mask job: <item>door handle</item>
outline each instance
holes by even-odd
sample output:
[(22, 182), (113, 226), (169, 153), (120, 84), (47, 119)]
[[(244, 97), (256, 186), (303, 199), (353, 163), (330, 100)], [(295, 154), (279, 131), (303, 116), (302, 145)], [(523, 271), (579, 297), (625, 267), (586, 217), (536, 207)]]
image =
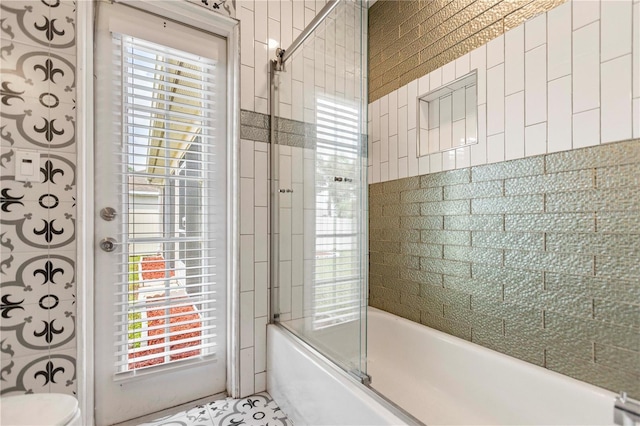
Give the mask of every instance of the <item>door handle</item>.
[(103, 220), (107, 221), (111, 221), (115, 219), (116, 215), (116, 211), (114, 208), (110, 207), (104, 207), (104, 208), (100, 210), (100, 215)]
[(99, 244), (101, 249), (106, 252), (112, 252), (115, 250), (117, 242), (114, 238), (108, 237), (102, 239)]

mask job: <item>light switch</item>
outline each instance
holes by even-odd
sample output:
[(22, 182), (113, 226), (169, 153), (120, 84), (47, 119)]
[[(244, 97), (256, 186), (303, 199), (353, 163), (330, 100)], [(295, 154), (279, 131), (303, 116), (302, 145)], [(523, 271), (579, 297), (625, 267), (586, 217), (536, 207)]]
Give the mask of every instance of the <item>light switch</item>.
[(23, 182), (36, 182), (40, 180), (40, 153), (36, 151), (28, 151), (16, 150), (16, 161), (15, 180)]

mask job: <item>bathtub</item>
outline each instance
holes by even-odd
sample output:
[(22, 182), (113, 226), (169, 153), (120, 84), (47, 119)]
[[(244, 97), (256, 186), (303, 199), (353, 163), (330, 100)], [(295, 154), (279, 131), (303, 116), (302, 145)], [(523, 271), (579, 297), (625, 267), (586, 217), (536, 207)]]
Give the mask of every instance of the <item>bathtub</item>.
[[(372, 378), (372, 389), (366, 388), (280, 327), (272, 324), (268, 329), (267, 354), (268, 370), (267, 389), (296, 425), (394, 425), (423, 423), (429, 425), (510, 425), (515, 424), (544, 425), (612, 425), (615, 395), (610, 392), (499, 353), (373, 308), (368, 309), (368, 372)], [(409, 415), (403, 415), (394, 404), (403, 408)]]

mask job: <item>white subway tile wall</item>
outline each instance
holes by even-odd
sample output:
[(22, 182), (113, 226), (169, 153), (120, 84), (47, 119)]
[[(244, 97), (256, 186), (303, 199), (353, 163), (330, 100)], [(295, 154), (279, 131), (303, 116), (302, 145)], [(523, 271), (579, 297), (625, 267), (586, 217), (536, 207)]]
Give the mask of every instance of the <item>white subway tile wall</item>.
[[(266, 390), (266, 330), (270, 300), (268, 257), (269, 232), (268, 211), (269, 178), (268, 173), (269, 145), (263, 142), (242, 139), (240, 147), (240, 277), (241, 286), (240, 309), (241, 337), (240, 387), (241, 397)], [(325, 0), (239, 0), (237, 6), (236, 18), (240, 20), (241, 37), (241, 110), (269, 114), (269, 61), (274, 58), (276, 47), (287, 48), (325, 4)], [(288, 203), (280, 224), (281, 231), (290, 236), (291, 243), (281, 246), (282, 290), (291, 294), (292, 306), (288, 307), (296, 315), (302, 308), (302, 301), (299, 297), (302, 271), (292, 268), (292, 258), (301, 253), (298, 249), (302, 244), (302, 216), (290, 213), (299, 210), (302, 203), (301, 177), (302, 149), (285, 147), (290, 155), (282, 157), (287, 164), (281, 164), (281, 170), (289, 170), (279, 179), (301, 197), (283, 197), (280, 203)], [(299, 61), (281, 76), (279, 116), (300, 121), (313, 117), (314, 105), (305, 105), (303, 101), (313, 99), (303, 93), (314, 93), (316, 85), (322, 81), (329, 86), (333, 82), (317, 72), (319, 59), (312, 55), (305, 62), (306, 67)]]
[[(640, 137), (640, 4), (637, 0), (601, 1), (572, 0), (530, 20), (458, 59), (411, 82), (373, 102), (369, 113), (371, 147), (369, 162), (369, 182), (374, 183), (399, 178), (514, 159)], [(439, 88), (448, 81), (477, 69), (477, 144), (453, 151), (416, 158), (416, 132), (421, 132), (416, 120), (416, 97)], [(461, 133), (462, 129), (454, 127), (423, 129), (428, 136), (420, 138), (423, 150)], [(429, 110), (429, 122), (441, 117), (442, 111)], [(398, 120), (397, 127), (389, 123), (390, 116)], [(404, 127), (404, 103), (406, 92), (406, 127)]]

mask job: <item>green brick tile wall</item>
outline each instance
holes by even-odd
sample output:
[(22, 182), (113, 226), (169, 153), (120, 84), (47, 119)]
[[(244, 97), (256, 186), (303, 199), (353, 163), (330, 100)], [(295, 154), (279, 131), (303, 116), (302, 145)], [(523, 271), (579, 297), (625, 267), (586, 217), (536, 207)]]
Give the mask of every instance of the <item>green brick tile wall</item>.
[(370, 305), (515, 357), (614, 391), (627, 391), (631, 397), (640, 399), (640, 139), (517, 160), (369, 185), (370, 221)]

